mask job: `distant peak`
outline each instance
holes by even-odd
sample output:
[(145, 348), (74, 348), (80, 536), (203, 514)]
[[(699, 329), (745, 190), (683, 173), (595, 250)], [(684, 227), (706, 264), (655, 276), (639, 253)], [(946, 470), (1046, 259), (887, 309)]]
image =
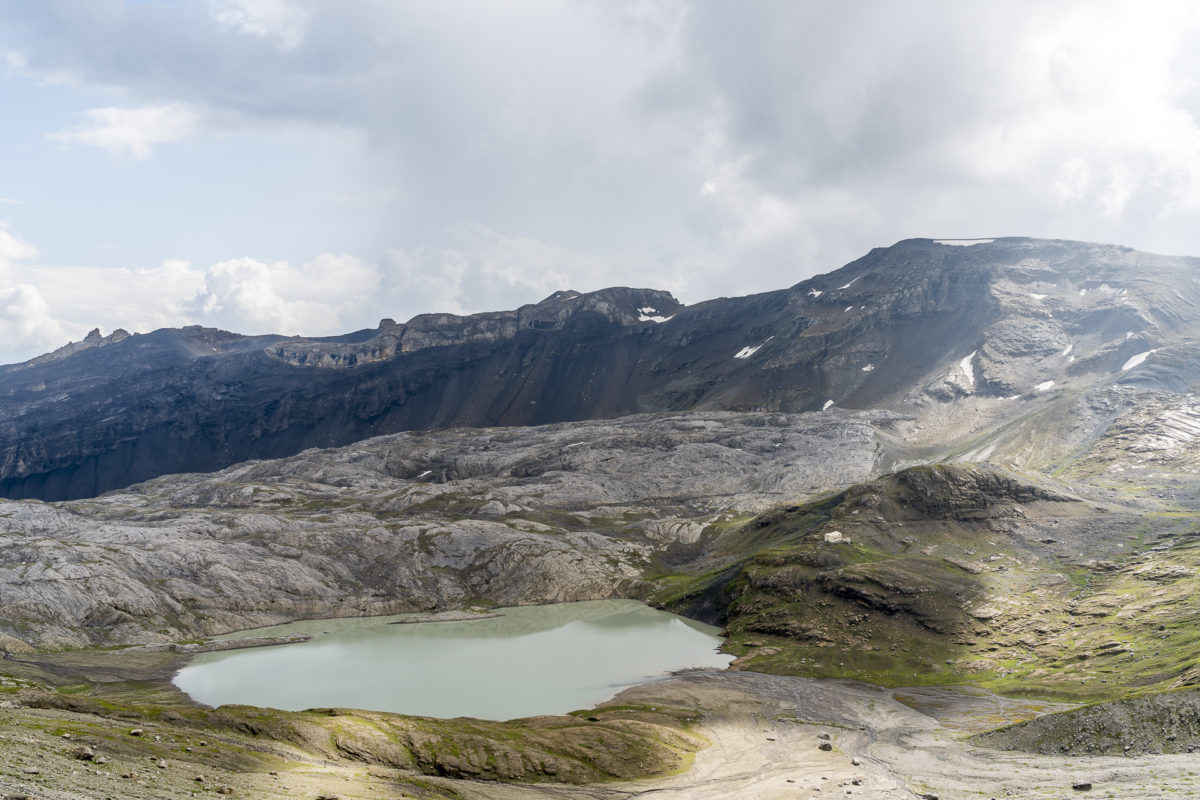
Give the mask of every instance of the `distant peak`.
[(93, 328), (81, 342), (69, 342), (65, 345), (49, 353), (43, 354), (21, 364), (13, 365), (16, 370), (36, 366), (65, 358), (80, 352), (94, 348), (118, 343), (126, 339), (130, 338), (131, 334), (123, 328), (117, 328), (107, 337), (102, 335), (99, 328)]
[(936, 239), (932, 241), (935, 244), (946, 246), (971, 246), (994, 243), (996, 239), (990, 238), (978, 238), (976, 239)]

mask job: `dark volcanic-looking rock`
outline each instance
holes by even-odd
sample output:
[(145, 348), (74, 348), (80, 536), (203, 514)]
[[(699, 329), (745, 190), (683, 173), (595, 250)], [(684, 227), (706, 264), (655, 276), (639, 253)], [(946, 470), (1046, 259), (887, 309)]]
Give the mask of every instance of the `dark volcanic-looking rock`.
[(664, 291), (617, 288), (586, 294), (563, 292), (518, 310), (461, 317), (439, 313), (332, 338), (247, 337), (198, 327), (89, 338), (23, 364), (0, 367), (0, 497), (58, 499), (89, 496), (169, 472), (215, 470), (250, 458), (270, 458), (399, 431), (469, 426), (526, 425), (668, 410), (810, 411), (826, 407), (918, 409), (1039, 395), (1147, 363), (1135, 379), (1163, 384), (1193, 381), (1179, 345), (1195, 331), (1200, 289), (1191, 277), (1197, 261), (1144, 254), (1113, 246), (1024, 239), (999, 239), (963, 247), (916, 239), (874, 251), (840, 270), (780, 291), (682, 306)]

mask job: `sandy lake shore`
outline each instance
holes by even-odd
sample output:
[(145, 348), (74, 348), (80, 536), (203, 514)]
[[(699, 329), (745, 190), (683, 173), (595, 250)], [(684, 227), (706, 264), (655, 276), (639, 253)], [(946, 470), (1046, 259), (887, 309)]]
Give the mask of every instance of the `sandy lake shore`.
[[(611, 702), (694, 706), (705, 710), (700, 730), (713, 744), (698, 754), (691, 770), (673, 777), (605, 787), (454, 785), (464, 797), (492, 800), (527, 798), (566, 798), (684, 800), (787, 800), (834, 797), (897, 800), (935, 796), (942, 800), (977, 800), (981, 798), (1060, 798), (1088, 796), (1143, 800), (1200, 796), (1200, 754), (1151, 756), (1138, 758), (1058, 757), (996, 751), (974, 746), (966, 738), (972, 733), (1056, 709), (1052, 704), (1015, 700), (968, 688), (887, 689), (848, 681), (813, 680), (745, 672), (716, 672), (687, 675), (626, 690)], [(818, 749), (827, 733), (832, 750)], [(1090, 791), (1072, 788), (1090, 782)]]

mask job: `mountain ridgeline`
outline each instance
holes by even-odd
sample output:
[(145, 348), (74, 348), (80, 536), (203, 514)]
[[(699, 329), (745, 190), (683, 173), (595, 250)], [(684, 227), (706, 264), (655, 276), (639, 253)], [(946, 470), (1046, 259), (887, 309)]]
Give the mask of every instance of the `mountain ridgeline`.
[(683, 306), (666, 292), (616, 287), (586, 294), (565, 291), (518, 310), (461, 317), (436, 313), (336, 337), (245, 336), (196, 326), (136, 334), (98, 335), (22, 364), (0, 367), (0, 497), (54, 500), (88, 497), (168, 473), (217, 470), (246, 460), (285, 457), (313, 447), (340, 446), (382, 434), (460, 427), (523, 426), (668, 411), (817, 411), (832, 406), (913, 413), (953, 426), (937, 409), (968, 407), (993, 419), (1004, 414), (1002, 401), (1041, 395), (1109, 375), (1175, 389), (1191, 384), (1200, 312), (1199, 260), (1143, 254), (1120, 246), (1012, 238), (953, 244), (918, 238), (877, 250), (832, 273), (778, 291)]

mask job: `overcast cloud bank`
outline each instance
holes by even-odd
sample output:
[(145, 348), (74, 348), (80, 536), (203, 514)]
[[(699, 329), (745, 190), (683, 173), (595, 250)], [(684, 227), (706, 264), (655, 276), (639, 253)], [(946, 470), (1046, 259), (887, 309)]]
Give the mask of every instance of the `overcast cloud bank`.
[(1071, 2), (760, 2), (747, 6), (662, 0), (631, 2), (420, 3), (385, 0), (220, 0), (154, 4), (127, 0), (0, 0), (1, 101), (13, 121), (0, 136), (0, 362), (18, 360), (82, 337), (91, 327), (141, 329), (201, 322), (246, 332), (329, 334), (428, 311), (472, 312), (531, 303), (558, 289), (625, 284), (670, 289), (685, 301), (780, 288), (902, 238), (1027, 235), (1111, 241), (1163, 252), (1200, 254), (1200, 125), (1200, 14), (1191, 3)]

